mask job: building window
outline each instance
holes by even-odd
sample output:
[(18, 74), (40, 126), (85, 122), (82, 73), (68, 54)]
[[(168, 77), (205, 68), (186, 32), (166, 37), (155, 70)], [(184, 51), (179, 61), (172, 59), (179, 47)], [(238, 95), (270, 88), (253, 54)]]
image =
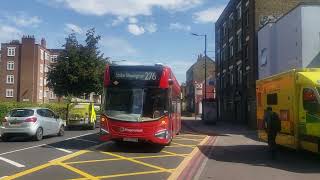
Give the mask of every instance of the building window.
[(49, 60), (50, 59), (50, 55), (46, 52), (45, 53), (45, 60)]
[(263, 48), (261, 51), (260, 60), (261, 66), (263, 66), (267, 64), (268, 59), (267, 52), (267, 48)]
[(44, 50), (40, 49), (40, 59), (43, 60), (44, 60)]
[(229, 28), (232, 29), (233, 27), (234, 16), (232, 12), (229, 17)]
[(39, 80), (39, 85), (42, 86), (43, 86), (43, 78), (41, 76)]
[(230, 85), (233, 86), (234, 82), (234, 76), (232, 68), (230, 71)]
[(14, 70), (14, 61), (8, 61), (7, 64), (7, 70)]
[(272, 93), (274, 94), (267, 94), (267, 105), (277, 105), (278, 103), (278, 98), (277, 93)]
[(248, 27), (249, 25), (249, 11), (246, 11), (245, 14), (245, 26)]
[(44, 98), (42, 97), (43, 95), (42, 90), (39, 90), (39, 99), (40, 99)]
[(6, 82), (8, 84), (14, 84), (14, 75), (7, 75)]
[(43, 64), (40, 64), (40, 73), (43, 73)]
[(227, 25), (226, 21), (223, 25), (223, 32), (224, 36), (227, 36)]
[(233, 41), (231, 41), (229, 47), (230, 57), (233, 57), (234, 55), (234, 45)]
[(237, 79), (238, 85), (242, 84), (242, 70), (240, 65), (239, 64), (237, 71)]
[(238, 20), (240, 20), (242, 15), (242, 8), (241, 3), (242, 3), (240, 0), (239, 5), (238, 3), (236, 10), (237, 8), (237, 16)]
[(51, 90), (50, 95), (50, 99), (55, 99), (55, 95)]
[(48, 70), (48, 65), (46, 65), (45, 67), (45, 71), (47, 74)]
[(11, 89), (6, 89), (6, 97), (9, 98), (13, 98), (13, 91), (15, 90)]
[(45, 77), (44, 82), (44, 86), (48, 85), (47, 84), (47, 79)]
[(17, 48), (13, 47), (8, 47), (7, 50), (7, 56), (15, 56), (15, 49)]
[(45, 99), (46, 98), (48, 93), (48, 91), (45, 91), (44, 94)]
[(241, 51), (242, 49), (242, 37), (241, 32), (237, 34), (237, 43), (238, 51)]
[(54, 62), (52, 63), (57, 62), (57, 60), (58, 56), (56, 55), (52, 55), (51, 58), (51, 62)]
[(246, 44), (245, 47), (244, 51), (245, 49), (244, 55), (245, 59), (248, 59), (249, 55), (249, 51), (248, 44)]

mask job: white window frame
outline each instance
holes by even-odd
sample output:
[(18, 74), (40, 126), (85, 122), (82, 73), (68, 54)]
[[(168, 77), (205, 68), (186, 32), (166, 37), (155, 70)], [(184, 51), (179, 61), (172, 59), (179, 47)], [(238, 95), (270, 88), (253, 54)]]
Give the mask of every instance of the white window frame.
[(50, 55), (46, 52), (45, 53), (45, 59), (46, 61), (49, 60)]
[(9, 84), (14, 84), (14, 75), (7, 75), (6, 78), (6, 83)]
[(14, 61), (8, 61), (7, 64), (7, 70), (10, 71), (14, 70)]
[(237, 18), (239, 21), (242, 17), (242, 8), (241, 4), (242, 6), (242, 1), (240, 1), (236, 8), (237, 10)]
[(41, 76), (39, 79), (39, 86), (41, 86), (42, 88), (43, 84), (43, 78)]
[(6, 98), (13, 98), (14, 96), (13, 97), (14, 91), (13, 89), (6, 89)]
[(43, 69), (44, 71), (43, 66), (44, 68), (43, 64), (40, 64), (40, 73), (43, 73)]
[(48, 91), (44, 91), (44, 98), (46, 98), (48, 93)]
[(43, 97), (43, 91), (41, 90), (39, 90), (39, 99), (43, 99), (42, 95)]
[(44, 60), (44, 50), (42, 49), (40, 49), (40, 60)]
[(16, 47), (7, 47), (7, 56), (14, 57), (15, 55), (15, 51)]
[(45, 65), (45, 73), (49, 72), (48, 71), (48, 65)]
[(53, 62), (53, 63), (57, 61), (57, 59), (58, 55), (51, 55), (51, 62)]

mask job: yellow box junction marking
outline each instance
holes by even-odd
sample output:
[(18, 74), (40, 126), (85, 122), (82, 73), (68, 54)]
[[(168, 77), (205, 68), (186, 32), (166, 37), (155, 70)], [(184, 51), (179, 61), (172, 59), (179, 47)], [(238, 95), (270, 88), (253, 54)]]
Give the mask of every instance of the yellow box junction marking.
[[(101, 176), (97, 176), (98, 179), (105, 179), (109, 178), (124, 177), (130, 176), (143, 175), (149, 174), (164, 173), (168, 171), (156, 170), (155, 170), (153, 171), (138, 172), (130, 173), (117, 174), (113, 175)], [(88, 180), (88, 178), (77, 178), (75, 179), (68, 179), (71, 180)], [(167, 169), (172, 172), (173, 171), (176, 169)]]
[(126, 157), (116, 154), (108, 152), (101, 152), (115, 157), (116, 157), (129, 161), (139, 164), (149, 167), (160, 170), (168, 172), (171, 172), (169, 171), (171, 170), (167, 169), (157, 166), (150, 164), (140, 161), (127, 157)]
[(49, 167), (55, 165), (57, 165), (57, 162), (64, 161), (72, 158), (83, 154), (89, 151), (82, 150), (82, 151), (75, 152), (75, 153), (64, 156), (60, 158), (53, 160), (48, 163), (32, 168), (21, 172), (7, 177), (6, 176), (5, 180), (10, 180), (14, 179), (30, 174), (41, 170)]
[[(142, 175), (146, 174), (167, 173), (174, 173), (168, 178), (177, 177), (181, 173), (183, 169), (188, 163), (191, 159), (199, 150), (196, 145), (189, 145), (173, 142), (172, 143), (173, 145), (166, 147), (188, 147), (194, 150), (189, 154), (179, 154), (168, 151), (160, 151), (167, 154), (163, 155), (153, 155), (149, 156), (129, 157), (122, 156), (114, 153), (108, 152), (102, 152), (100, 153), (110, 155), (116, 158), (103, 159), (89, 160), (85, 161), (67, 162), (63, 162), (65, 161), (92, 151), (85, 150), (81, 150), (77, 152), (55, 159), (45, 164), (38, 166), (4, 178), (5, 180), (9, 180), (18, 178), (41, 170), (47, 168), (51, 166), (59, 166), (83, 176), (83, 178), (78, 178), (78, 180), (83, 179), (99, 179), (120, 177), (129, 176)], [(98, 176), (96, 177), (81, 170), (69, 165), (76, 164), (113, 161), (119, 161), (121, 160), (129, 161), (131, 162), (142, 165), (152, 168), (157, 170), (149, 171), (118, 174), (102, 176)], [(177, 169), (168, 169), (140, 161), (137, 159), (157, 158), (161, 158), (164, 157), (182, 157), (184, 158), (183, 162), (179, 165)], [(195, 141), (199, 142), (204, 136), (206, 138), (201, 141), (200, 145), (206, 142), (209, 137), (207, 136), (191, 134), (185, 134), (177, 137), (176, 141), (177, 140)], [(193, 138), (187, 138), (191, 136)], [(200, 139), (196, 139), (197, 136)]]
[(92, 180), (98, 180), (98, 178), (78, 169), (66, 164), (59, 162), (57, 164), (71, 171), (81, 175)]

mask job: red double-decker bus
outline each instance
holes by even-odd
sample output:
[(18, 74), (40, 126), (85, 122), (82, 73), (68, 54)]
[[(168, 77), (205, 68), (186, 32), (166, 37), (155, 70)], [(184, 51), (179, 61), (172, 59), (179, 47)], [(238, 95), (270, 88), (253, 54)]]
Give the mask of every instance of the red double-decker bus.
[(173, 137), (181, 131), (181, 94), (179, 84), (169, 67), (161, 65), (154, 66), (107, 66), (105, 71), (104, 90), (100, 132), (100, 140), (105, 141), (111, 140), (116, 141), (147, 142), (164, 145), (169, 145)]

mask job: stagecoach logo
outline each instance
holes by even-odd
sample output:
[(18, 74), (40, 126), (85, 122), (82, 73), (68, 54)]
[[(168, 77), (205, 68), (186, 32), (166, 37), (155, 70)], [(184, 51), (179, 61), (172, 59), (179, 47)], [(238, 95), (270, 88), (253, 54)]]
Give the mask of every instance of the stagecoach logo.
[(120, 83), (118, 81), (114, 81), (113, 83), (114, 85), (118, 85)]
[(121, 132), (138, 133), (142, 133), (143, 131), (143, 129), (130, 129), (122, 127), (120, 127), (119, 130)]

